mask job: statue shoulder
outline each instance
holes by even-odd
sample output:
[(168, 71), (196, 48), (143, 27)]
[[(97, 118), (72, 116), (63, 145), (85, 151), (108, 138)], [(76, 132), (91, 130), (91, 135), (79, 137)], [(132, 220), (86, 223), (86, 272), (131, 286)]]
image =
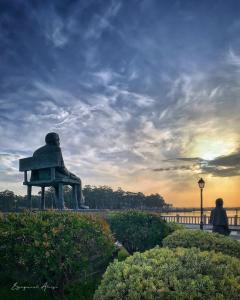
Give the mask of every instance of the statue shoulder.
[(33, 156), (38, 156), (45, 153), (46, 150), (45, 149), (46, 146), (43, 146), (39, 148), (35, 151), (34, 150)]
[(45, 155), (49, 153), (61, 153), (61, 148), (59, 146), (51, 145), (46, 145), (44, 146), (43, 146), (36, 150), (33, 154), (33, 156)]

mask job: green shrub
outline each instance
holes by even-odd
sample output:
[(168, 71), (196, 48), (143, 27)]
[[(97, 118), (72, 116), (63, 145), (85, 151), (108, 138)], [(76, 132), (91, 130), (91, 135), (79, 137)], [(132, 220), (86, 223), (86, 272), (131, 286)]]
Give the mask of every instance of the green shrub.
[(94, 300), (119, 300), (123, 299), (130, 300), (152, 300), (156, 299), (181, 300), (228, 300), (235, 300), (239, 299), (240, 287), (240, 262), (238, 259), (219, 253), (204, 251), (202, 252), (196, 248), (187, 249), (183, 248), (171, 249), (157, 247), (143, 253), (136, 253), (128, 258), (123, 262), (116, 261), (109, 265), (100, 285), (94, 296)]
[(239, 241), (232, 239), (234, 238), (224, 236), (216, 233), (213, 233), (200, 230), (194, 230), (186, 229), (184, 230), (178, 230), (173, 233), (167, 237), (163, 241), (163, 246), (171, 248), (182, 247), (188, 248), (191, 247), (196, 247), (202, 250), (214, 250), (218, 252), (221, 252), (227, 255), (234, 256), (240, 258), (240, 245)]
[(38, 300), (52, 300), (54, 299), (48, 292), (44, 293), (40, 290), (35, 289), (22, 291), (15, 290), (17, 291), (12, 290), (8, 287), (1, 287), (0, 290), (0, 299), (3, 300), (33, 300), (31, 299)]
[(45, 212), (31, 213), (28, 212), (16, 214), (12, 213), (0, 217), (0, 281), (2, 286), (11, 286), (15, 281), (20, 285), (34, 286), (43, 284), (47, 281), (48, 285), (59, 287), (55, 290), (59, 295), (70, 294), (72, 288), (78, 286), (86, 287), (86, 294), (93, 293), (95, 290), (89, 291), (92, 287), (93, 278), (100, 277), (109, 263), (114, 249), (113, 239), (108, 224), (103, 220), (88, 216), (84, 216), (73, 212)]
[(162, 239), (167, 236), (170, 232), (167, 223), (158, 216), (154, 214), (140, 211), (129, 210), (125, 212), (110, 213), (107, 217), (111, 229), (116, 238), (126, 249), (131, 254), (136, 251), (143, 251), (152, 248), (157, 245), (161, 245)]
[(119, 250), (117, 254), (117, 257), (118, 261), (124, 261), (126, 258), (130, 256), (130, 255), (127, 250), (123, 247), (120, 249)]
[(167, 222), (167, 224), (169, 228), (170, 233), (171, 233), (177, 230), (183, 230), (187, 228), (182, 224), (180, 224), (172, 222)]

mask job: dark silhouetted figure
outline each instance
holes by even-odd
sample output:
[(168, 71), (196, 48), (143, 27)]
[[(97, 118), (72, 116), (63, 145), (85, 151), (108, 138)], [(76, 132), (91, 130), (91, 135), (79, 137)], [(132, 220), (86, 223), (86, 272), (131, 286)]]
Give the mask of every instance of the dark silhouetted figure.
[[(83, 208), (84, 201), (84, 197), (82, 193), (82, 184), (81, 179), (74, 174), (70, 172), (65, 166), (60, 145), (60, 140), (58, 134), (53, 132), (51, 132), (46, 135), (45, 140), (46, 144), (34, 152), (32, 157), (24, 158), (19, 160), (19, 170), (24, 172), (24, 182), (23, 184), (27, 186), (28, 190), (28, 199), (31, 208), (31, 198), (32, 186), (38, 186), (42, 188), (41, 197), (41, 208), (45, 210), (45, 197), (44, 199), (45, 187), (53, 186), (55, 190), (55, 204), (56, 208), (63, 209), (65, 208), (64, 201), (64, 185), (68, 185), (72, 186), (72, 199), (76, 209)], [(29, 182), (27, 172), (31, 170), (31, 177)]]
[(227, 216), (226, 211), (223, 207), (223, 200), (222, 198), (218, 198), (217, 200), (216, 198), (216, 206), (211, 212), (210, 219), (209, 223), (213, 225), (213, 227), (212, 231), (217, 233), (225, 235), (229, 235), (230, 233), (230, 231), (228, 225), (228, 220)]
[[(64, 163), (60, 146), (60, 139), (58, 134), (53, 132), (46, 134), (45, 141), (46, 143), (47, 144), (38, 149), (33, 153), (33, 157), (38, 157), (44, 155), (48, 158), (49, 154), (58, 157), (60, 162), (62, 166), (57, 168), (56, 173), (56, 178), (65, 178), (67, 177), (71, 179), (78, 180), (81, 184), (81, 181), (79, 177), (78, 177), (74, 174), (68, 171)], [(33, 171), (32, 175), (33, 180), (38, 175), (38, 171)]]

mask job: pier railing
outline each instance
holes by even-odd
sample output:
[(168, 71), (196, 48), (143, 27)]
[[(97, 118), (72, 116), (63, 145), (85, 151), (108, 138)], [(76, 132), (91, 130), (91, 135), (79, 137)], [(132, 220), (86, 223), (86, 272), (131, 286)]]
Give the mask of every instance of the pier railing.
[[(161, 215), (162, 218), (168, 222), (173, 222), (183, 224), (200, 224), (200, 216), (183, 216), (177, 215), (173, 216), (165, 215)], [(228, 222), (230, 226), (240, 226), (240, 217), (236, 216), (232, 217), (228, 217)], [(205, 215), (203, 217), (203, 221), (204, 225), (208, 225), (210, 224), (209, 221), (210, 217)]]

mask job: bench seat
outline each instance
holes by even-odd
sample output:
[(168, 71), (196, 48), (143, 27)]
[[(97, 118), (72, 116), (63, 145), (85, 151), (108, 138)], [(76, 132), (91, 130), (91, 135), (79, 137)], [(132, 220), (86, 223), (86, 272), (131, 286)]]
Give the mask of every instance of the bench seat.
[(41, 187), (43, 186), (47, 187), (56, 185), (60, 183), (64, 184), (65, 185), (71, 185), (78, 184), (79, 186), (79, 181), (71, 179), (65, 178), (61, 178), (57, 179), (57, 178), (54, 180), (41, 180), (29, 181), (23, 182), (23, 185), (37, 186)]
[[(27, 186), (27, 190), (28, 200), (30, 204), (30, 207), (32, 207), (32, 199), (31, 195), (33, 186), (41, 187), (41, 208), (45, 210), (45, 200), (44, 195), (45, 191), (45, 187), (54, 187), (55, 193), (56, 208), (61, 209), (65, 209), (64, 202), (64, 185), (68, 185), (72, 186), (72, 199), (76, 209), (82, 204), (78, 202), (78, 195), (81, 190), (81, 183), (80, 181), (59, 175), (58, 170), (64, 167), (62, 159), (54, 154), (49, 153), (46, 155), (41, 155), (36, 157), (32, 157), (24, 158), (19, 160), (19, 171), (24, 172), (24, 180), (23, 185)], [(31, 176), (30, 180), (28, 180), (28, 171), (31, 171)]]

